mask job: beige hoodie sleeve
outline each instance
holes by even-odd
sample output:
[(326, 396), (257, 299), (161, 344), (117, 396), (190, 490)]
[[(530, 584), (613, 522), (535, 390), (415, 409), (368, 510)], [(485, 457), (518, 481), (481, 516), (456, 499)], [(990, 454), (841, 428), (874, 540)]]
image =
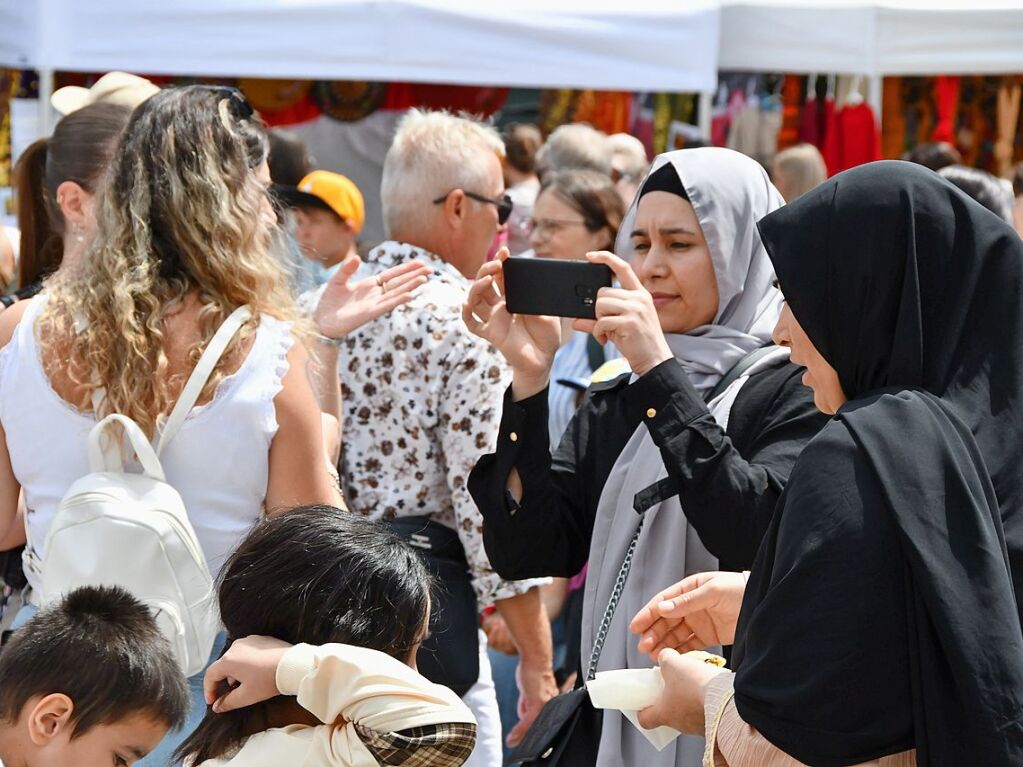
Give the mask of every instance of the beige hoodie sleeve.
[(316, 646), (300, 644), (289, 650), (279, 663), (276, 676), (278, 688), (282, 694), (296, 696), (299, 703), (323, 722), (326, 726), (314, 728), (304, 765), (319, 767), (326, 765), (378, 765), (377, 760), (373, 757), (360, 736), (360, 731), (384, 734), (434, 725), (455, 723), (476, 724), (471, 712), (451, 690), (428, 681), (414, 670), (385, 654), (364, 648), (340, 644)]

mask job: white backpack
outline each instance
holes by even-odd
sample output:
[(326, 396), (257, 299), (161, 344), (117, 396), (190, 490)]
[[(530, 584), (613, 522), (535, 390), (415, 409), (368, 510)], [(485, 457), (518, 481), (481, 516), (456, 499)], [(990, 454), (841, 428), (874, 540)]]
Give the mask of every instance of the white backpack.
[[(38, 604), (47, 605), (75, 588), (87, 585), (117, 585), (126, 589), (150, 608), (163, 634), (170, 640), (183, 673), (191, 676), (201, 671), (208, 661), (220, 624), (212, 578), (200, 545), (179, 493), (167, 482), (158, 456), (183, 424), (228, 343), (252, 313), (242, 306), (226, 319), (204, 351), (161, 432), (155, 451), (139, 426), (131, 418), (118, 414), (109, 415), (93, 427), (88, 438), (90, 473), (73, 483), (62, 499), (48, 532), (41, 565), (36, 562), (43, 586)], [(115, 440), (103, 440), (104, 431), (114, 422), (120, 424), (143, 473), (127, 473), (124, 469), (122, 446)]]

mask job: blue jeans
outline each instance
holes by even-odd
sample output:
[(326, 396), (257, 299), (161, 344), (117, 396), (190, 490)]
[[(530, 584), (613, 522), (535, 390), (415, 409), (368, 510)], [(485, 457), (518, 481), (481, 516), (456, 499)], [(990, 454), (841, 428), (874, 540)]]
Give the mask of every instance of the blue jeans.
[(182, 728), (168, 732), (153, 751), (143, 759), (135, 763), (135, 767), (170, 767), (180, 762), (171, 762), (171, 757), (175, 749), (194, 731), (205, 716), (207, 708), (204, 695), (203, 680), (206, 669), (223, 654), (226, 643), (226, 634), (222, 631), (216, 638), (209, 660), (203, 670), (187, 679), (192, 699), (188, 716)]
[[(171, 757), (174, 751), (196, 728), (206, 714), (206, 706), (203, 687), (204, 670), (189, 678), (188, 683), (192, 699), (188, 716), (182, 728), (168, 732), (153, 751), (143, 759), (135, 763), (136, 767), (172, 767)], [(37, 612), (37, 608), (31, 605), (25, 605), (19, 611), (12, 624), (12, 630), (16, 630), (24, 626)], [(206, 669), (223, 654), (226, 643), (226, 634), (222, 631), (216, 638)]]

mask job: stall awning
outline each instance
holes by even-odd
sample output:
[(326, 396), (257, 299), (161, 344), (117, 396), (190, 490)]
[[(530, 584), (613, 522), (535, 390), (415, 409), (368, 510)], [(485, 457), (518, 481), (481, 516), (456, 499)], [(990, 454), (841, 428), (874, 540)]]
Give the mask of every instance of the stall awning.
[(465, 0), (105, 0), (91, 3), (74, 0), (36, 0), (4, 3), (0, 15), (0, 63), (10, 66), (96, 72), (117, 69), (152, 74), (403, 81), (530, 87), (563, 87), (666, 91), (713, 91), (717, 75), (720, 9), (717, 2), (653, 0), (516, 0), (502, 3)]
[(799, 0), (725, 0), (722, 11), (720, 65), (723, 70), (798, 72), (830, 72), (884, 75), (971, 74), (1023, 72), (1023, 0)]

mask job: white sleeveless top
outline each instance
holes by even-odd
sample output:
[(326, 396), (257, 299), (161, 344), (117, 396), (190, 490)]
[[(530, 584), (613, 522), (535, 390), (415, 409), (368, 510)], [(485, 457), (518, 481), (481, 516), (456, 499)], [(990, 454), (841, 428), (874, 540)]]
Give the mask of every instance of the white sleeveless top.
[[(193, 408), (177, 435), (165, 448), (160, 458), (168, 482), (180, 493), (214, 578), (226, 559), (263, 513), (268, 477), (269, 446), (278, 428), (273, 400), (288, 369), (287, 354), (292, 345), (291, 324), (263, 315), (248, 355), (235, 373), (221, 380), (210, 403)], [(9, 344), (0, 353), (0, 414), (14, 473), (23, 490), (27, 507), (26, 526), (37, 555), (42, 558), (46, 535), (60, 501), (72, 483), (89, 472), (86, 438), (97, 419), (79, 411), (55, 393), (43, 369), (35, 326), (47, 298), (40, 296), (32, 300)], [(41, 585), (26, 566), (29, 583), (37, 591)]]

